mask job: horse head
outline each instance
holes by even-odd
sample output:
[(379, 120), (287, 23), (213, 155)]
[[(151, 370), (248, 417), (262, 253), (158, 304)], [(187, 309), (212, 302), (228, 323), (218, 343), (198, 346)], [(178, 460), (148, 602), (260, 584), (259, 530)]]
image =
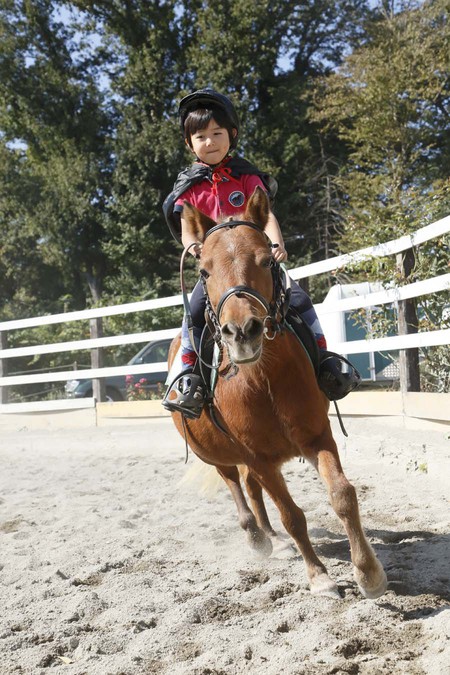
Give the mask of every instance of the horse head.
[(203, 244), (200, 260), (200, 274), (211, 306), (220, 329), (221, 339), (227, 348), (230, 360), (236, 364), (255, 363), (260, 359), (267, 320), (274, 318), (274, 284), (272, 271), (273, 261), (270, 241), (264, 232), (270, 211), (267, 195), (261, 188), (257, 188), (250, 198), (242, 220), (229, 220), (218, 224), (185, 201), (183, 215), (187, 225), (187, 230), (192, 237)]

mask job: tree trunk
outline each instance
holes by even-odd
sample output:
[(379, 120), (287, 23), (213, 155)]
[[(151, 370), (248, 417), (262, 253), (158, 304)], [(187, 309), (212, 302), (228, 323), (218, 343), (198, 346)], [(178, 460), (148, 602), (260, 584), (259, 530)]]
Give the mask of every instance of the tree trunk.
[[(400, 389), (403, 393), (408, 392), (420, 392), (419, 352), (418, 348), (399, 350)], [(418, 332), (418, 321), (415, 300), (412, 299), (398, 301), (398, 335), (406, 335)], [(414, 267), (415, 261), (414, 251), (410, 249), (404, 253), (400, 253), (396, 255), (397, 264), (397, 268), (401, 276), (405, 279), (409, 277)]]

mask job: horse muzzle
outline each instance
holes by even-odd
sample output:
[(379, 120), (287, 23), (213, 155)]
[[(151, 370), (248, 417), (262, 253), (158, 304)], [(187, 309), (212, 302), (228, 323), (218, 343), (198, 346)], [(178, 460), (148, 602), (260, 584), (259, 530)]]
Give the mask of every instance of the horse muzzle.
[(264, 324), (258, 317), (250, 317), (241, 324), (234, 321), (228, 321), (221, 326), (221, 334), (223, 343), (226, 345), (230, 360), (236, 364), (254, 363), (259, 360), (262, 350), (262, 341), (264, 333)]

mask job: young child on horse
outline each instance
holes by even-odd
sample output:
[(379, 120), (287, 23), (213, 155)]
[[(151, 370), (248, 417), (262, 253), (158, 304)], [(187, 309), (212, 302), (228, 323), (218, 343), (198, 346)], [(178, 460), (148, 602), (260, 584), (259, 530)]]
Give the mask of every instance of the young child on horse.
[[(186, 247), (193, 246), (190, 250), (194, 256), (199, 257), (202, 246), (191, 239), (187, 233), (182, 213), (185, 200), (217, 222), (229, 216), (237, 217), (244, 211), (247, 202), (257, 186), (262, 187), (273, 200), (277, 187), (276, 181), (242, 158), (230, 156), (230, 152), (236, 147), (239, 128), (238, 116), (230, 100), (225, 96), (211, 89), (202, 89), (182, 98), (179, 108), (180, 121), (185, 141), (196, 158), (193, 165), (179, 174), (173, 190), (164, 202), (163, 210), (171, 232)], [(190, 341), (186, 317), (182, 326), (182, 371), (168, 389), (162, 403), (167, 410), (182, 412), (186, 417), (198, 418), (203, 408), (206, 394), (206, 388), (201, 376), (193, 371), (197, 358), (198, 347), (205, 322), (205, 298), (202, 285), (198, 282), (194, 289), (190, 300), (195, 348)], [(291, 295), (290, 304), (312, 331), (316, 339), (321, 357), (319, 384), (330, 400), (341, 398), (356, 387), (355, 372), (342, 373), (342, 362), (339, 356), (326, 351), (326, 341), (315, 310), (309, 297), (295, 281), (291, 280)], [(277, 263), (288, 259), (279, 225), (272, 211), (264, 230), (272, 243), (273, 257)]]

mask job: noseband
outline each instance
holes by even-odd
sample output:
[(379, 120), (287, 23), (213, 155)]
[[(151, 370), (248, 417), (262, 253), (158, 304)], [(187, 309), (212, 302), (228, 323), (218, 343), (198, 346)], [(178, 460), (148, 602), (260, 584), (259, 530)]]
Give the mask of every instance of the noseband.
[[(272, 260), (271, 265), (273, 284), (273, 290), (272, 299), (270, 304), (260, 292), (248, 286), (241, 285), (230, 288), (223, 294), (218, 303), (215, 312), (212, 307), (207, 290), (206, 281), (202, 276), (201, 279), (206, 299), (207, 312), (211, 322), (215, 328), (214, 340), (221, 346), (221, 329), (220, 318), (225, 303), (232, 297), (248, 297), (254, 299), (264, 308), (266, 315), (263, 320), (264, 326), (264, 336), (270, 340), (274, 339), (280, 330), (287, 310), (286, 301), (286, 294), (282, 281), (282, 271), (286, 278), (286, 289), (290, 288), (290, 280), (284, 268), (280, 268), (279, 264)], [(224, 228), (232, 229), (239, 226), (248, 227), (257, 231), (265, 236), (269, 245), (270, 241), (259, 227), (249, 221), (240, 220), (238, 221), (230, 221), (219, 224), (209, 230), (205, 235), (205, 239), (213, 233)], [(269, 323), (273, 333), (269, 335), (269, 328), (265, 323)], [(276, 318), (280, 314), (280, 321)]]

